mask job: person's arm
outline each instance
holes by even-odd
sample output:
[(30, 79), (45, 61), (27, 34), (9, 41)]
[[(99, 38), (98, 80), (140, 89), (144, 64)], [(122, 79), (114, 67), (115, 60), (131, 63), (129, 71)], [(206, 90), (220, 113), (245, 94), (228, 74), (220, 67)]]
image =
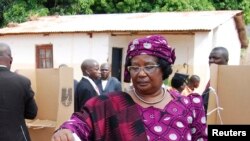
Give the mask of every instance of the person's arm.
[(210, 90), (208, 87), (202, 94), (203, 103), (205, 111), (206, 115), (207, 113), (208, 106), (209, 94)]
[(192, 118), (193, 118), (191, 130), (192, 130), (192, 140), (196, 140), (203, 139), (203, 141), (207, 141), (207, 128), (205, 112), (203, 107), (202, 98), (199, 94), (193, 93), (188, 96), (189, 98), (190, 96), (191, 106), (190, 110), (192, 113)]
[(88, 115), (85, 111), (81, 111), (81, 112), (74, 113), (69, 120), (63, 123), (60, 127), (54, 134), (52, 137), (51, 141), (74, 141), (73, 133), (74, 133), (83, 141), (89, 141), (90, 139), (91, 134), (92, 130), (91, 126), (88, 126), (91, 124), (86, 122), (91, 120), (85, 120), (88, 119)]
[(58, 131), (54, 133), (51, 139), (51, 141), (74, 141), (74, 139), (72, 131), (68, 129), (59, 129)]
[(25, 106), (24, 117), (27, 119), (34, 119), (36, 117), (38, 109), (37, 105), (34, 98), (34, 92), (31, 87), (31, 83), (29, 79), (27, 79), (26, 82), (27, 82), (24, 87), (25, 87)]

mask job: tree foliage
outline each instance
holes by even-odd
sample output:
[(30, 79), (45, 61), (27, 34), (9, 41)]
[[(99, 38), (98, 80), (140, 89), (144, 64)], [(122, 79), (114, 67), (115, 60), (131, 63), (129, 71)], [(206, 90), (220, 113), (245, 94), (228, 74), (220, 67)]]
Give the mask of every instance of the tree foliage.
[(250, 23), (250, 0), (210, 0), (213, 5), (214, 6), (216, 10), (242, 10), (244, 13), (244, 18), (246, 23)]
[(23, 22), (39, 16), (43, 16), (48, 15), (49, 12), (47, 8), (42, 5), (41, 1), (37, 0), (9, 0), (8, 3), (8, 5), (3, 6), (3, 12), (0, 17), (4, 18), (3, 19), (1, 23), (3, 24), (1, 25), (5, 25), (12, 22), (17, 23)]
[(245, 22), (250, 24), (250, 0), (0, 0), (0, 26), (4, 26), (9, 23), (14, 22), (18, 23), (33, 19), (40, 16), (53, 15), (66, 15), (87, 14), (124, 13), (147, 12), (177, 11), (190, 11), (213, 10), (243, 10), (244, 14)]

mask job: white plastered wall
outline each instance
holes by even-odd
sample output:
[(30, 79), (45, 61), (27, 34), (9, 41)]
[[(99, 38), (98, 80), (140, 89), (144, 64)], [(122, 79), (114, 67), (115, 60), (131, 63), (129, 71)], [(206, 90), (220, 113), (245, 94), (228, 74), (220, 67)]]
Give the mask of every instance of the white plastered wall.
[(82, 75), (81, 71), (80, 66), (83, 60), (89, 58), (95, 59), (99, 62), (103, 62), (103, 60), (107, 60), (108, 56), (108, 44), (109, 40), (108, 36), (101, 34), (92, 34), (92, 37), (85, 33), (69, 33), (65, 34), (51, 34), (45, 35), (41, 34), (25, 35), (7, 35), (1, 37), (1, 42), (4, 42), (10, 45), (12, 52), (13, 59), (14, 59), (12, 67), (12, 71), (19, 69), (36, 69), (35, 47), (36, 45), (47, 44), (53, 44), (53, 56), (54, 68), (58, 68), (59, 64), (66, 64), (70, 67), (73, 67), (74, 71), (74, 79), (80, 80)]
[(217, 27), (214, 31), (214, 35), (215, 34), (213, 39), (214, 45), (214, 47), (219, 46), (221, 46), (227, 48), (229, 53), (229, 60), (228, 65), (239, 65), (240, 63), (241, 48), (241, 44), (239, 39), (238, 34), (235, 23), (233, 18), (230, 19), (221, 25)]
[(208, 59), (210, 51), (213, 45), (212, 44), (213, 33), (212, 31), (210, 32), (197, 32), (195, 35), (194, 46), (194, 50), (193, 65), (194, 63), (193, 70), (193, 74), (200, 76), (201, 82), (200, 80), (200, 85), (196, 91), (200, 94), (204, 91), (207, 84), (210, 78), (209, 61)]

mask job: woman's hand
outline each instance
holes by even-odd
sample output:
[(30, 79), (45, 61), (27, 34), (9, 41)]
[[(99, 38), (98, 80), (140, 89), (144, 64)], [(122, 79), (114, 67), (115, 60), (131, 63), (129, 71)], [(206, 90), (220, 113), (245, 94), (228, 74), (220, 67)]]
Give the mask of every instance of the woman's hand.
[(60, 130), (59, 130), (55, 133), (53, 135), (51, 139), (51, 141), (74, 141), (74, 139), (72, 131), (71, 131), (68, 129), (62, 129)]

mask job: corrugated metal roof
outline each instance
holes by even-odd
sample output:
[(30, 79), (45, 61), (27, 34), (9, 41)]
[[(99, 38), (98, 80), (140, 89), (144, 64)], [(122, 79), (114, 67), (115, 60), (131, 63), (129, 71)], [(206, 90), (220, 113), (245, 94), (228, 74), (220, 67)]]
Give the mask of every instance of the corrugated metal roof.
[(175, 12), (167, 12), (145, 13), (137, 13), (115, 14), (102, 14), (82, 15), (60, 16), (52, 16), (40, 17), (36, 20), (22, 23), (14, 27), (8, 27), (0, 29), (0, 35), (9, 34), (15, 34), (38, 33), (46, 33), (57, 32), (61, 33), (66, 32), (114, 32), (127, 31), (131, 32), (148, 31), (208, 31), (213, 29), (241, 12), (242, 11), (211, 11)]

